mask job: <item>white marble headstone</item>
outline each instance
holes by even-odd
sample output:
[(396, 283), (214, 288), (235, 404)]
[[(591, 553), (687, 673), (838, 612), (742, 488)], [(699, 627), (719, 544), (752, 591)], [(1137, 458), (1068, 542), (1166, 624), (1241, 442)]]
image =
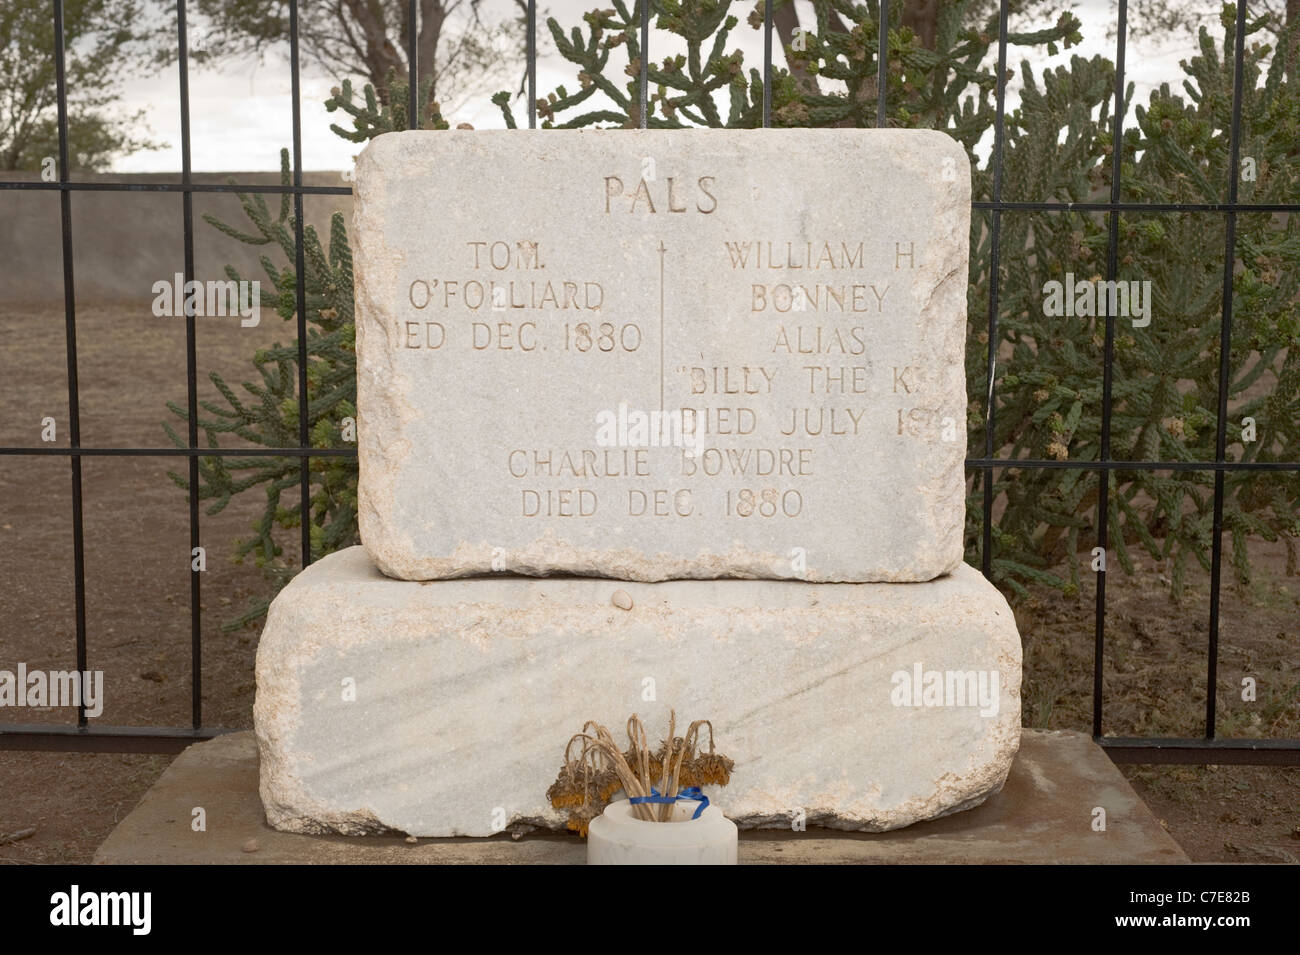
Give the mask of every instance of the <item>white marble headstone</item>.
[(496, 571), (598, 575), (646, 581), (685, 577), (767, 577), (827, 581), (918, 581), (952, 571), (962, 559), (966, 417), (964, 361), (970, 186), (968, 161), (960, 145), (940, 132), (859, 130), (525, 131), (410, 132), (380, 136), (358, 158), (355, 217), (361, 537), (372, 560), (390, 576), (427, 580)]

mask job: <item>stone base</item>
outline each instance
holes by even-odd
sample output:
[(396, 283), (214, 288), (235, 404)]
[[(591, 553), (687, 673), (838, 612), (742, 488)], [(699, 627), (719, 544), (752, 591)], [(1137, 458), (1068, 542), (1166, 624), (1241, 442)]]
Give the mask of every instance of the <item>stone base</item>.
[(503, 829), (562, 828), (564, 819), (544, 799), (568, 740), (590, 718), (606, 724), (620, 741), (628, 715), (639, 713), (655, 743), (666, 731), (670, 706), (682, 721), (711, 718), (720, 751), (736, 760), (731, 785), (707, 793), (739, 826), (789, 829), (793, 819), (832, 829), (882, 831), (976, 806), (1003, 785), (1019, 743), (1021, 647), (1010, 609), (1000, 594), (971, 567), (931, 582), (911, 584), (814, 584), (788, 581), (688, 580), (643, 584), (587, 578), (490, 577), (419, 583), (388, 579), (355, 547), (323, 559), (299, 575), (273, 603), (258, 651), (255, 723), (261, 758), (261, 795), (270, 825), (291, 832), (361, 834), (394, 831), (420, 836), (488, 836)]
[[(738, 860), (743, 864), (1058, 864), (1185, 864), (1188, 858), (1146, 807), (1099, 746), (1083, 734), (1026, 729), (1004, 788), (975, 809), (887, 833), (846, 833), (811, 828), (805, 831), (741, 831)], [(586, 856), (585, 842), (574, 835), (531, 834), (516, 840), (505, 834), (490, 839), (437, 839), (408, 843), (399, 835), (355, 837), (285, 833), (268, 828), (258, 792), (258, 758), (253, 733), (236, 733), (190, 747), (176, 759), (95, 853), (96, 864), (582, 864)], [(191, 808), (202, 805), (207, 810), (208, 830), (196, 833), (191, 827)], [(1107, 829), (1093, 831), (1094, 807), (1106, 809)]]

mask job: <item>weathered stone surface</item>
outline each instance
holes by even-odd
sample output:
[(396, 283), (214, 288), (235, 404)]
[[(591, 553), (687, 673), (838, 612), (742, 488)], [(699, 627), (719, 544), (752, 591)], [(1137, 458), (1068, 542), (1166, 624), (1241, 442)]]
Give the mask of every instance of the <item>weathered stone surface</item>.
[[(968, 566), (930, 583), (817, 585), (793, 581), (686, 581), (631, 583), (582, 578), (540, 579), (506, 576), (419, 583), (387, 579), (357, 546), (321, 560), (300, 574), (273, 603), (258, 651), (255, 720), (261, 759), (261, 794), (271, 825), (289, 831), (360, 833), (391, 829), (421, 836), (487, 835), (504, 825), (561, 826), (543, 794), (559, 768), (565, 742), (590, 718), (619, 731), (632, 711), (640, 714), (652, 732), (665, 732), (669, 706), (683, 719), (712, 718), (721, 750), (737, 761), (732, 783), (709, 794), (742, 827), (787, 827), (801, 809), (808, 825), (851, 830), (887, 830), (975, 805), (1002, 786), (1019, 741), (1021, 648), (1010, 609), (994, 588)], [(983, 707), (958, 698), (921, 696), (919, 706), (894, 705), (917, 668), (922, 672), (984, 673), (989, 694)], [(633, 600), (629, 610), (611, 604), (618, 588)]]
[(361, 538), (381, 571), (407, 580), (453, 577), (504, 569), (523, 574), (567, 572), (644, 581), (735, 576), (823, 581), (924, 581), (951, 570), (962, 561), (966, 397), (963, 377), (969, 223), (969, 165), (961, 147), (942, 133), (920, 130), (584, 131), (410, 132), (380, 136), (358, 158), (355, 214)]

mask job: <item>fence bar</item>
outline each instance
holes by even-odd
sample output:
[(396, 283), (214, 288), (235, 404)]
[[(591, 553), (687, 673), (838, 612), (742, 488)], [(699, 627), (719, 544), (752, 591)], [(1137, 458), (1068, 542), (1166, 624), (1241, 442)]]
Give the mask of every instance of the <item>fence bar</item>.
[(0, 190), (23, 191), (147, 192), (240, 193), (280, 194), (289, 193), (332, 195), (352, 195), (351, 187), (263, 185), (252, 184), (144, 183), (76, 182), (67, 183), (36, 181), (0, 181)]
[[(1210, 615), (1208, 632), (1205, 739), (1214, 740), (1216, 729), (1217, 679), (1222, 561), (1223, 511), (1225, 473), (1216, 469), (1214, 487), (1210, 593)], [(1228, 212), (1225, 224), (1225, 256), (1222, 298), (1215, 461), (1225, 461), (1233, 306), (1233, 277), (1235, 262), (1236, 212)], [(1238, 0), (1235, 30), (1234, 70), (1228, 191), (1229, 203), (1235, 203), (1238, 191), (1241, 113), (1243, 92), (1244, 37), (1246, 21), (1246, 0)]]
[(1114, 763), (1165, 764), (1227, 764), (1300, 766), (1300, 740), (1229, 739), (1119, 738), (1110, 737), (1097, 740)]
[(639, 87), (639, 124), (642, 129), (648, 128), (648, 88), (649, 80), (648, 76), (649, 60), (649, 10), (650, 0), (640, 0), (639, 8), (640, 20), (640, 64)]
[[(89, 182), (0, 181), (0, 191), (169, 192), (271, 194), (352, 195), (351, 187), (242, 184), (125, 183)], [(1124, 212), (1283, 213), (1300, 212), (1300, 203), (1156, 203), (1125, 201), (1118, 202), (992, 201), (978, 200), (971, 203), (972, 210), (1036, 211), (1051, 212), (1107, 212), (1115, 210)]]
[(763, 74), (762, 128), (770, 128), (771, 124), (772, 53), (773, 35), (773, 0), (764, 0), (764, 51)]
[(889, 14), (889, 0), (879, 0), (877, 96), (876, 128), (885, 128), (887, 119), (887, 85)]
[[(0, 449), (0, 455), (40, 456), (45, 455), (84, 457), (111, 456), (178, 457), (187, 456), (210, 457), (355, 457), (357, 452), (350, 448), (324, 448), (316, 449), (300, 447), (278, 448), (257, 447), (243, 448), (231, 447), (219, 448), (97, 448), (93, 447), (71, 448), (20, 448), (6, 447)], [(1207, 463), (1204, 467), (1209, 468), (1214, 466)]]
[[(195, 567), (194, 554), (200, 546), (199, 487), (198, 457), (190, 454), (188, 464), (188, 489), (190, 548), (191, 681), (191, 721), (194, 728), (201, 726), (201, 572)], [(186, 0), (177, 0), (178, 64), (181, 132), (182, 184), (189, 185), (191, 180), (191, 147), (188, 78), (188, 53)], [(185, 307), (187, 390), (187, 440), (189, 451), (198, 448), (198, 423), (196, 333), (194, 302), (186, 295)], [(187, 286), (195, 277), (192, 192), (187, 190), (182, 193), (184, 278)]]
[[(74, 451), (80, 447), (79, 393), (75, 307), (75, 291), (70, 192), (64, 191), (60, 194), (64, 296), (65, 300), (65, 343), (67, 370), (70, 449)], [(81, 456), (74, 454), (71, 461), (76, 653), (77, 670), (83, 672), (87, 669), (85, 593), (84, 535)], [(57, 121), (59, 141), (59, 174), (61, 182), (67, 182), (70, 172), (64, 17), (64, 0), (54, 0), (54, 44), (56, 65)], [(84, 701), (78, 704), (78, 725), (86, 726)]]
[(1227, 462), (1151, 461), (1111, 459), (1102, 461), (996, 458), (968, 458), (965, 462), (966, 468), (997, 467), (1005, 469), (1094, 470), (1102, 466), (1113, 471), (1216, 471), (1231, 472), (1254, 471), (1300, 471), (1300, 462), (1269, 462), (1251, 461)]
[[(984, 457), (989, 460), (995, 458), (995, 387), (997, 352), (1000, 340), (999, 319), (1001, 201), (1004, 155), (1005, 101), (1008, 19), (1008, 0), (1002, 0), (999, 7), (999, 27), (996, 102), (993, 155), (993, 208), (990, 227), (990, 250), (987, 370), (985, 438)], [(987, 466), (983, 472), (981, 568), (986, 578), (991, 578), (992, 552), (992, 525), (994, 470)]]
[(536, 129), (536, 102), (537, 98), (536, 85), (536, 60), (537, 56), (536, 47), (536, 0), (528, 0), (526, 14), (526, 60), (528, 111), (528, 121), (530, 129)]
[[(80, 727), (70, 724), (10, 724), (0, 727), (0, 751), (39, 751), (176, 754), (196, 742), (240, 731), (236, 729), (216, 727), (201, 728), (100, 726)], [(1235, 739), (1109, 738), (1097, 740), (1113, 762), (1143, 764), (1201, 764), (1300, 765), (1300, 740)]]
[[(418, 65), (418, 21), (417, 0), (409, 0), (407, 13), (408, 51), (408, 129), (420, 129), (420, 122), (418, 100), (419, 88)], [(291, 15), (296, 21), (296, 0), (291, 0)], [(293, 82), (298, 83), (298, 70), (295, 59), (293, 70)], [(296, 52), (297, 35), (295, 30), (292, 37)], [(295, 134), (299, 130), (295, 120)]]
[[(1112, 411), (1112, 376), (1115, 324), (1113, 314), (1106, 315), (1104, 344), (1100, 460), (1097, 512), (1097, 545), (1102, 551), (1102, 560), (1096, 573), (1093, 694), (1093, 737), (1101, 737), (1103, 730), (1103, 693), (1106, 583), (1106, 560), (1108, 545), (1109, 516), (1110, 438)], [(1117, 203), (1120, 198), (1123, 143), (1124, 83), (1127, 22), (1127, 0), (1119, 0), (1116, 45), (1115, 97), (1112, 130), (1111, 203)], [(1111, 210), (1108, 219), (1107, 277), (1112, 283), (1117, 279), (1119, 226), (1119, 210)]]
[[(966, 458), (964, 464), (967, 469), (991, 468), (1029, 470), (1094, 470), (1103, 466), (1115, 471), (1241, 472), (1258, 471), (1300, 471), (1300, 461), (1150, 461), (1116, 459), (1101, 461), (985, 457)], [(246, 448), (98, 448), (0, 447), (0, 456), (51, 456), (96, 457), (128, 456), (139, 457), (183, 457), (189, 455), (200, 457), (355, 457), (357, 452), (352, 448), (307, 448), (299, 447), (277, 448), (258, 447)]]
[[(295, 272), (298, 368), (298, 435), (300, 448), (309, 449), (307, 365), (307, 332), (305, 286), (304, 207), (302, 193), (294, 194)], [(298, 0), (290, 0), (290, 37), (292, 114), (293, 180), (295, 187), (302, 184), (301, 112)], [(312, 562), (311, 543), (311, 511), (310, 456), (303, 454), (299, 468), (301, 507), (301, 540), (302, 565), (305, 569)], [(411, 0), (408, 27), (411, 80), (409, 103), (410, 108), (408, 128), (418, 128), (417, 91), (415, 80), (416, 33), (415, 0)]]
[(998, 203), (976, 201), (971, 204), (974, 209), (988, 209), (997, 208), (1013, 211), (1082, 212), (1108, 212), (1112, 211), (1145, 213), (1154, 212), (1210, 212), (1214, 213), (1237, 212), (1291, 212), (1300, 211), (1300, 204), (1288, 203), (1157, 203), (1126, 201), (1108, 202), (1087, 202), (1013, 201)]
[[(242, 184), (122, 183), (87, 181), (70, 182), (20, 181), (0, 181), (0, 191), (170, 192), (270, 194), (352, 195), (351, 187)], [(1125, 201), (1115, 203), (1107, 202), (1005, 201), (997, 203), (985, 200), (971, 202), (972, 210), (1036, 211), (1051, 212), (1108, 212), (1113, 210), (1142, 213), (1158, 212), (1247, 213), (1300, 213), (1300, 203), (1156, 203)]]
[(203, 728), (96, 726), (91, 728), (66, 724), (10, 724), (0, 727), (0, 751), (38, 751), (177, 754), (194, 743), (239, 730), (219, 728)]

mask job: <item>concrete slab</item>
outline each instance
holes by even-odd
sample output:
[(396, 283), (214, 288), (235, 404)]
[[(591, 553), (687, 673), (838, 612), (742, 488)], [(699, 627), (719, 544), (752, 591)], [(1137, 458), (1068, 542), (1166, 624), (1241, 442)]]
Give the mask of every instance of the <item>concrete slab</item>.
[[(816, 829), (800, 832), (766, 830), (741, 832), (739, 854), (741, 863), (834, 864), (1185, 863), (1189, 861), (1100, 748), (1084, 733), (1026, 730), (1004, 789), (975, 809), (886, 833), (846, 833)], [(95, 864), (577, 864), (585, 861), (585, 844), (575, 836), (530, 834), (514, 840), (508, 833), (485, 839), (426, 839), (412, 845), (399, 836), (369, 837), (315, 836), (279, 832), (267, 827), (258, 794), (257, 750), (252, 732), (243, 732), (194, 745), (182, 753), (96, 852)], [(205, 811), (206, 831), (193, 831), (190, 823), (198, 806)], [(1105, 810), (1105, 831), (1093, 830), (1097, 806)]]

